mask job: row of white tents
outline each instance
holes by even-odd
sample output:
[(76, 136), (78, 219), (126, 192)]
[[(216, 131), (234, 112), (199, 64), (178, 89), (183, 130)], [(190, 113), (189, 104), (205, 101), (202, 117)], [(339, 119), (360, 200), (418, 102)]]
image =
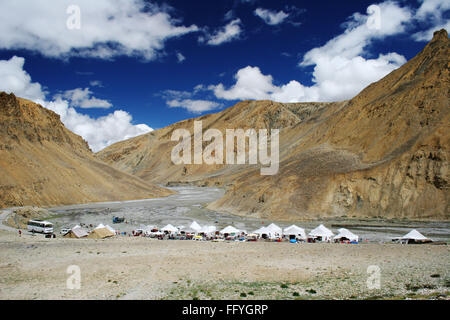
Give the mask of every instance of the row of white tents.
[[(253, 233), (263, 237), (272, 238), (276, 238), (284, 236), (290, 237), (294, 237), (298, 239), (306, 240), (308, 238), (304, 229), (295, 225), (292, 225), (284, 229), (284, 230), (272, 223), (269, 226), (260, 228), (260, 229), (254, 231)], [(345, 239), (352, 241), (359, 241), (359, 237), (348, 230), (344, 228), (338, 229), (339, 232), (335, 237), (333, 232), (322, 224), (317, 227), (309, 232), (308, 235), (311, 238), (318, 239), (322, 241), (327, 241)]]
[[(228, 226), (218, 232), (222, 235), (239, 235), (243, 234), (263, 238), (274, 239), (284, 237), (306, 240), (311, 238), (326, 242), (346, 240), (353, 242), (359, 242), (359, 236), (344, 228), (338, 229), (338, 233), (336, 235), (329, 229), (322, 224), (312, 230), (307, 235), (304, 229), (295, 225), (292, 225), (283, 229), (272, 222), (270, 225), (258, 229), (249, 234), (248, 234), (246, 230), (241, 230), (232, 226)], [(190, 226), (186, 228), (182, 226), (178, 227), (175, 227), (169, 224), (160, 230), (163, 232), (174, 233), (176, 234), (181, 232), (210, 235), (214, 235), (217, 230), (215, 226), (200, 226), (195, 220)], [(413, 230), (402, 237), (393, 238), (393, 240), (397, 240), (401, 242), (430, 242), (432, 241), (416, 230)]]
[[(245, 234), (251, 236), (255, 236), (263, 238), (273, 239), (280, 238), (284, 236), (305, 240), (309, 237), (325, 241), (345, 239), (358, 242), (359, 237), (348, 230), (344, 228), (338, 229), (339, 233), (335, 236), (333, 232), (321, 224), (307, 235), (304, 229), (295, 225), (292, 225), (283, 229), (272, 222), (270, 225), (262, 227), (248, 234), (246, 230), (238, 229), (232, 226), (228, 226), (221, 230), (219, 230), (219, 234), (224, 235), (238, 235)], [(216, 234), (217, 230), (216, 226), (202, 226), (195, 221), (187, 227), (181, 226), (175, 227), (171, 223), (158, 230), (162, 233), (177, 234), (182, 233), (199, 234), (212, 235)], [(154, 226), (148, 226), (142, 229), (150, 234), (151, 230), (158, 229)]]
[[(293, 225), (283, 229), (272, 222), (268, 227), (262, 227), (248, 234), (246, 230), (238, 229), (232, 226), (227, 226), (218, 232), (224, 236), (233, 235), (240, 235), (244, 234), (250, 236), (256, 236), (261, 238), (276, 239), (284, 236), (297, 239), (306, 240), (308, 237), (322, 241), (330, 242), (333, 240), (337, 241), (342, 240), (348, 240), (352, 242), (359, 242), (359, 237), (347, 229), (343, 228), (338, 229), (338, 234), (336, 235), (322, 224), (309, 232), (307, 236), (304, 228)], [(180, 226), (176, 227), (169, 224), (159, 230), (160, 234), (168, 233), (171, 234), (188, 233), (193, 234), (202, 234), (209, 236), (215, 235), (218, 229), (214, 226), (201, 226), (194, 220), (188, 227)], [(116, 235), (116, 231), (108, 225), (100, 224), (89, 233), (78, 225), (72, 228), (70, 232), (65, 235), (65, 237), (78, 238), (85, 238), (83, 237), (102, 239)], [(421, 243), (432, 242), (432, 240), (422, 235), (421, 233), (414, 229), (402, 237), (393, 238), (393, 241), (408, 243)], [(144, 232), (151, 232), (156, 229), (156, 226), (148, 226), (143, 229)]]

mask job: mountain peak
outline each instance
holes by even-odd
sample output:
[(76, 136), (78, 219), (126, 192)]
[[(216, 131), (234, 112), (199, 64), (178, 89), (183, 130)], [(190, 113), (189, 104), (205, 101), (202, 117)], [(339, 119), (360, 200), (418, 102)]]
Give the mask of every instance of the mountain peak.
[(446, 40), (448, 40), (448, 34), (446, 30), (444, 29), (440, 29), (442, 30), (438, 30), (433, 33), (433, 39), (430, 41), (432, 42)]

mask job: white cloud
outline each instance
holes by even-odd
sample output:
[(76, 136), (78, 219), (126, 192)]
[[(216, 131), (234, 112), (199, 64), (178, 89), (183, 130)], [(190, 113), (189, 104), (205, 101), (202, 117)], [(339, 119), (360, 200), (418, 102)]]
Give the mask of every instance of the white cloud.
[(208, 34), (204, 37), (199, 37), (199, 41), (202, 42), (206, 41), (207, 44), (212, 45), (219, 45), (239, 38), (242, 32), (241, 23), (241, 19), (234, 19), (226, 25), (219, 30), (212, 34)]
[(426, 30), (418, 32), (413, 34), (413, 39), (417, 41), (430, 41), (433, 37), (434, 32), (438, 30), (445, 29), (448, 31), (450, 30), (450, 21), (445, 22), (447, 23), (433, 25), (433, 26)]
[(210, 111), (220, 107), (220, 104), (216, 102), (204, 100), (196, 100), (186, 99), (184, 100), (170, 100), (166, 102), (168, 106), (172, 108), (176, 107), (180, 107), (185, 109), (192, 113), (202, 113), (206, 111)]
[(179, 63), (184, 62), (182, 61), (186, 60), (185, 56), (182, 54), (178, 52), (177, 51), (176, 55), (178, 62)]
[(128, 139), (152, 131), (153, 129), (144, 124), (132, 125), (132, 117), (129, 113), (122, 110), (117, 110), (105, 116), (97, 118), (93, 118), (87, 115), (79, 113), (73, 108), (69, 106), (68, 101), (58, 98), (53, 101), (35, 101), (60, 115), (61, 120), (68, 129), (81, 136), (86, 140), (93, 151), (96, 152), (116, 142)]
[(210, 86), (209, 88), (214, 91), (215, 97), (228, 100), (262, 99), (270, 99), (270, 94), (274, 89), (272, 82), (272, 76), (268, 75), (267, 76), (263, 75), (258, 67), (248, 66), (240, 70), (235, 74), (236, 83), (228, 90), (224, 88), (223, 83), (216, 86)]
[(38, 83), (33, 83), (30, 76), (27, 72), (23, 70), (25, 59), (21, 57), (14, 56), (8, 60), (0, 60), (0, 91), (10, 92), (14, 92), (18, 96), (28, 99), (34, 100), (39, 99), (44, 99), (45, 95), (42, 86)]
[(85, 109), (90, 108), (102, 108), (106, 109), (112, 107), (112, 105), (109, 101), (96, 98), (92, 96), (92, 93), (89, 88), (82, 89), (77, 87), (76, 89), (70, 90), (65, 91), (62, 95), (62, 97), (70, 101), (72, 106), (83, 108)]
[(98, 80), (93, 80), (89, 82), (90, 86), (95, 87), (104, 87), (102, 82)]
[(271, 25), (277, 25), (285, 21), (285, 19), (290, 15), (282, 11), (277, 12), (266, 9), (261, 8), (257, 8), (254, 12), (254, 14), (262, 19), (266, 24)]
[[(0, 1), (0, 49), (26, 49), (37, 51), (46, 56), (59, 58), (73, 56), (107, 58), (112, 58), (119, 55), (138, 56), (148, 60), (156, 58), (158, 54), (164, 47), (164, 42), (168, 39), (181, 36), (191, 32), (198, 31), (198, 27), (194, 25), (188, 27), (179, 25), (179, 21), (169, 16), (168, 9), (151, 4), (143, 0), (60, 0), (56, 1), (52, 0), (15, 0), (13, 1)], [(80, 7), (81, 29), (68, 29), (67, 20), (72, 16), (66, 12), (69, 5), (76, 5)]]
[[(371, 28), (367, 23), (370, 15), (354, 14), (346, 24), (347, 28), (342, 34), (332, 39), (322, 46), (308, 51), (299, 65), (303, 67), (308, 66), (314, 66), (312, 86), (306, 86), (295, 80), (279, 86), (273, 85), (273, 79), (271, 75), (264, 75), (258, 67), (248, 66), (239, 70), (235, 75), (236, 83), (227, 90), (222, 83), (209, 87), (218, 98), (229, 100), (256, 99), (268, 99), (283, 102), (320, 101), (337, 101), (352, 98), (371, 83), (377, 81), (406, 62), (404, 57), (396, 53), (381, 54), (373, 58), (365, 58), (365, 50), (373, 40), (380, 40), (388, 36), (403, 32), (406, 24), (412, 19), (412, 14), (409, 8), (403, 8), (390, 1), (378, 5), (381, 19), (380, 28)], [(373, 12), (370, 8), (367, 12)]]
[[(132, 115), (124, 111), (118, 110), (103, 117), (97, 118), (93, 118), (87, 115), (77, 112), (62, 95), (58, 95), (54, 100), (50, 101), (46, 99), (46, 92), (42, 91), (42, 86), (38, 83), (32, 81), (31, 77), (23, 68), (25, 59), (20, 57), (14, 57), (8, 60), (0, 60), (0, 91), (4, 91), (9, 93), (13, 93), (17, 96), (29, 99), (44, 106), (60, 115), (61, 120), (68, 129), (81, 136), (86, 140), (93, 151), (96, 152), (113, 143), (152, 131), (152, 129), (144, 124), (132, 125)], [(88, 97), (88, 102), (91, 93), (89, 89), (75, 89), (70, 96), (71, 98), (82, 102), (84, 98)]]
[(450, 10), (450, 2), (447, 0), (421, 0), (422, 3), (416, 13), (416, 17), (420, 19), (424, 19), (431, 15), (437, 18), (442, 18), (442, 13), (446, 11), (446, 10)]
[(450, 32), (450, 21), (444, 18), (444, 14), (450, 10), (450, 1), (446, 0), (423, 0), (421, 5), (416, 12), (415, 18), (419, 21), (427, 24), (429, 28), (425, 30), (420, 31), (413, 34), (413, 39), (417, 41), (429, 41), (433, 38), (433, 34), (436, 30), (445, 29)]

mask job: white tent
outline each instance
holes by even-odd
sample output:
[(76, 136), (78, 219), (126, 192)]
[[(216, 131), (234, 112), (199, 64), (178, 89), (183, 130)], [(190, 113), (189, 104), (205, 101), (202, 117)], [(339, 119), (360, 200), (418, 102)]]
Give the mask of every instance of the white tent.
[(357, 242), (359, 241), (359, 237), (347, 229), (343, 228), (342, 228), (337, 231), (339, 231), (338, 235), (336, 235), (333, 239), (335, 240), (345, 238), (351, 241), (355, 241)]
[(309, 236), (314, 237), (321, 237), (322, 239), (322, 241), (327, 241), (332, 239), (330, 238), (334, 235), (332, 231), (327, 228), (322, 224), (316, 228), (312, 230), (309, 234)]
[(170, 224), (167, 225), (161, 229), (162, 232), (175, 233), (179, 232), (178, 231), (178, 229), (172, 225)]
[(396, 238), (402, 241), (407, 241), (407, 242), (411, 241), (416, 242), (431, 242), (432, 240), (424, 236), (419, 232), (416, 230), (414, 229), (412, 230), (404, 236), (399, 238)]
[(281, 237), (282, 233), (282, 229), (277, 226), (273, 224), (270, 225), (266, 227), (262, 227), (252, 232), (262, 237), (264, 237), (264, 235), (269, 238), (273, 239), (279, 237)]
[(224, 229), (220, 230), (220, 233), (223, 234), (236, 234), (240, 233), (240, 230), (235, 228), (236, 227), (230, 226), (225, 227)]
[(295, 225), (292, 225), (284, 229), (283, 234), (288, 236), (295, 235), (297, 238), (306, 239), (306, 234), (304, 229), (299, 227)]
[(201, 228), (201, 226), (195, 221), (191, 223), (190, 228), (191, 229), (196, 230), (194, 231), (199, 231)]
[(106, 227), (101, 223), (93, 230), (97, 229), (101, 229)]

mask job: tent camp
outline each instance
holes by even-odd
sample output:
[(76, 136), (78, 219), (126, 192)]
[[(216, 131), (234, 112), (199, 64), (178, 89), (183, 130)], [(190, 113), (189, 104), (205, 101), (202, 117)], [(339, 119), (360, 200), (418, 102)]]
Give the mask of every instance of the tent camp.
[(177, 228), (170, 224), (167, 225), (161, 229), (162, 232), (171, 233), (178, 233), (179, 230)]
[(88, 233), (82, 228), (78, 225), (73, 228), (66, 234), (63, 236), (66, 238), (83, 238), (88, 236)]
[(309, 236), (320, 241), (330, 241), (332, 236), (334, 235), (332, 231), (327, 228), (322, 224), (316, 228), (312, 230), (309, 234)]
[(102, 239), (114, 236), (116, 234), (112, 232), (107, 228), (106, 227), (100, 228), (96, 227), (87, 237), (87, 238), (98, 239)]
[(347, 229), (343, 228), (342, 228), (338, 230), (339, 232), (333, 239), (336, 241), (343, 241), (347, 240), (353, 242), (357, 242), (359, 241), (359, 237)]
[(239, 234), (240, 232), (240, 230), (232, 226), (228, 226), (224, 228), (225, 229), (220, 230), (220, 234), (226, 235), (235, 234)]
[(306, 240), (306, 234), (304, 229), (299, 227), (295, 225), (292, 225), (284, 229), (283, 234), (287, 236), (289, 239), (294, 238)]
[(202, 228), (201, 227), (195, 220), (194, 222), (192, 222), (190, 226), (189, 225), (190, 229), (196, 230), (194, 231), (198, 231)]
[(411, 244), (420, 243), (427, 243), (432, 242), (432, 240), (424, 236), (419, 232), (416, 230), (414, 229), (412, 230), (404, 236), (399, 238), (394, 238), (394, 240), (398, 240), (403, 243)]

